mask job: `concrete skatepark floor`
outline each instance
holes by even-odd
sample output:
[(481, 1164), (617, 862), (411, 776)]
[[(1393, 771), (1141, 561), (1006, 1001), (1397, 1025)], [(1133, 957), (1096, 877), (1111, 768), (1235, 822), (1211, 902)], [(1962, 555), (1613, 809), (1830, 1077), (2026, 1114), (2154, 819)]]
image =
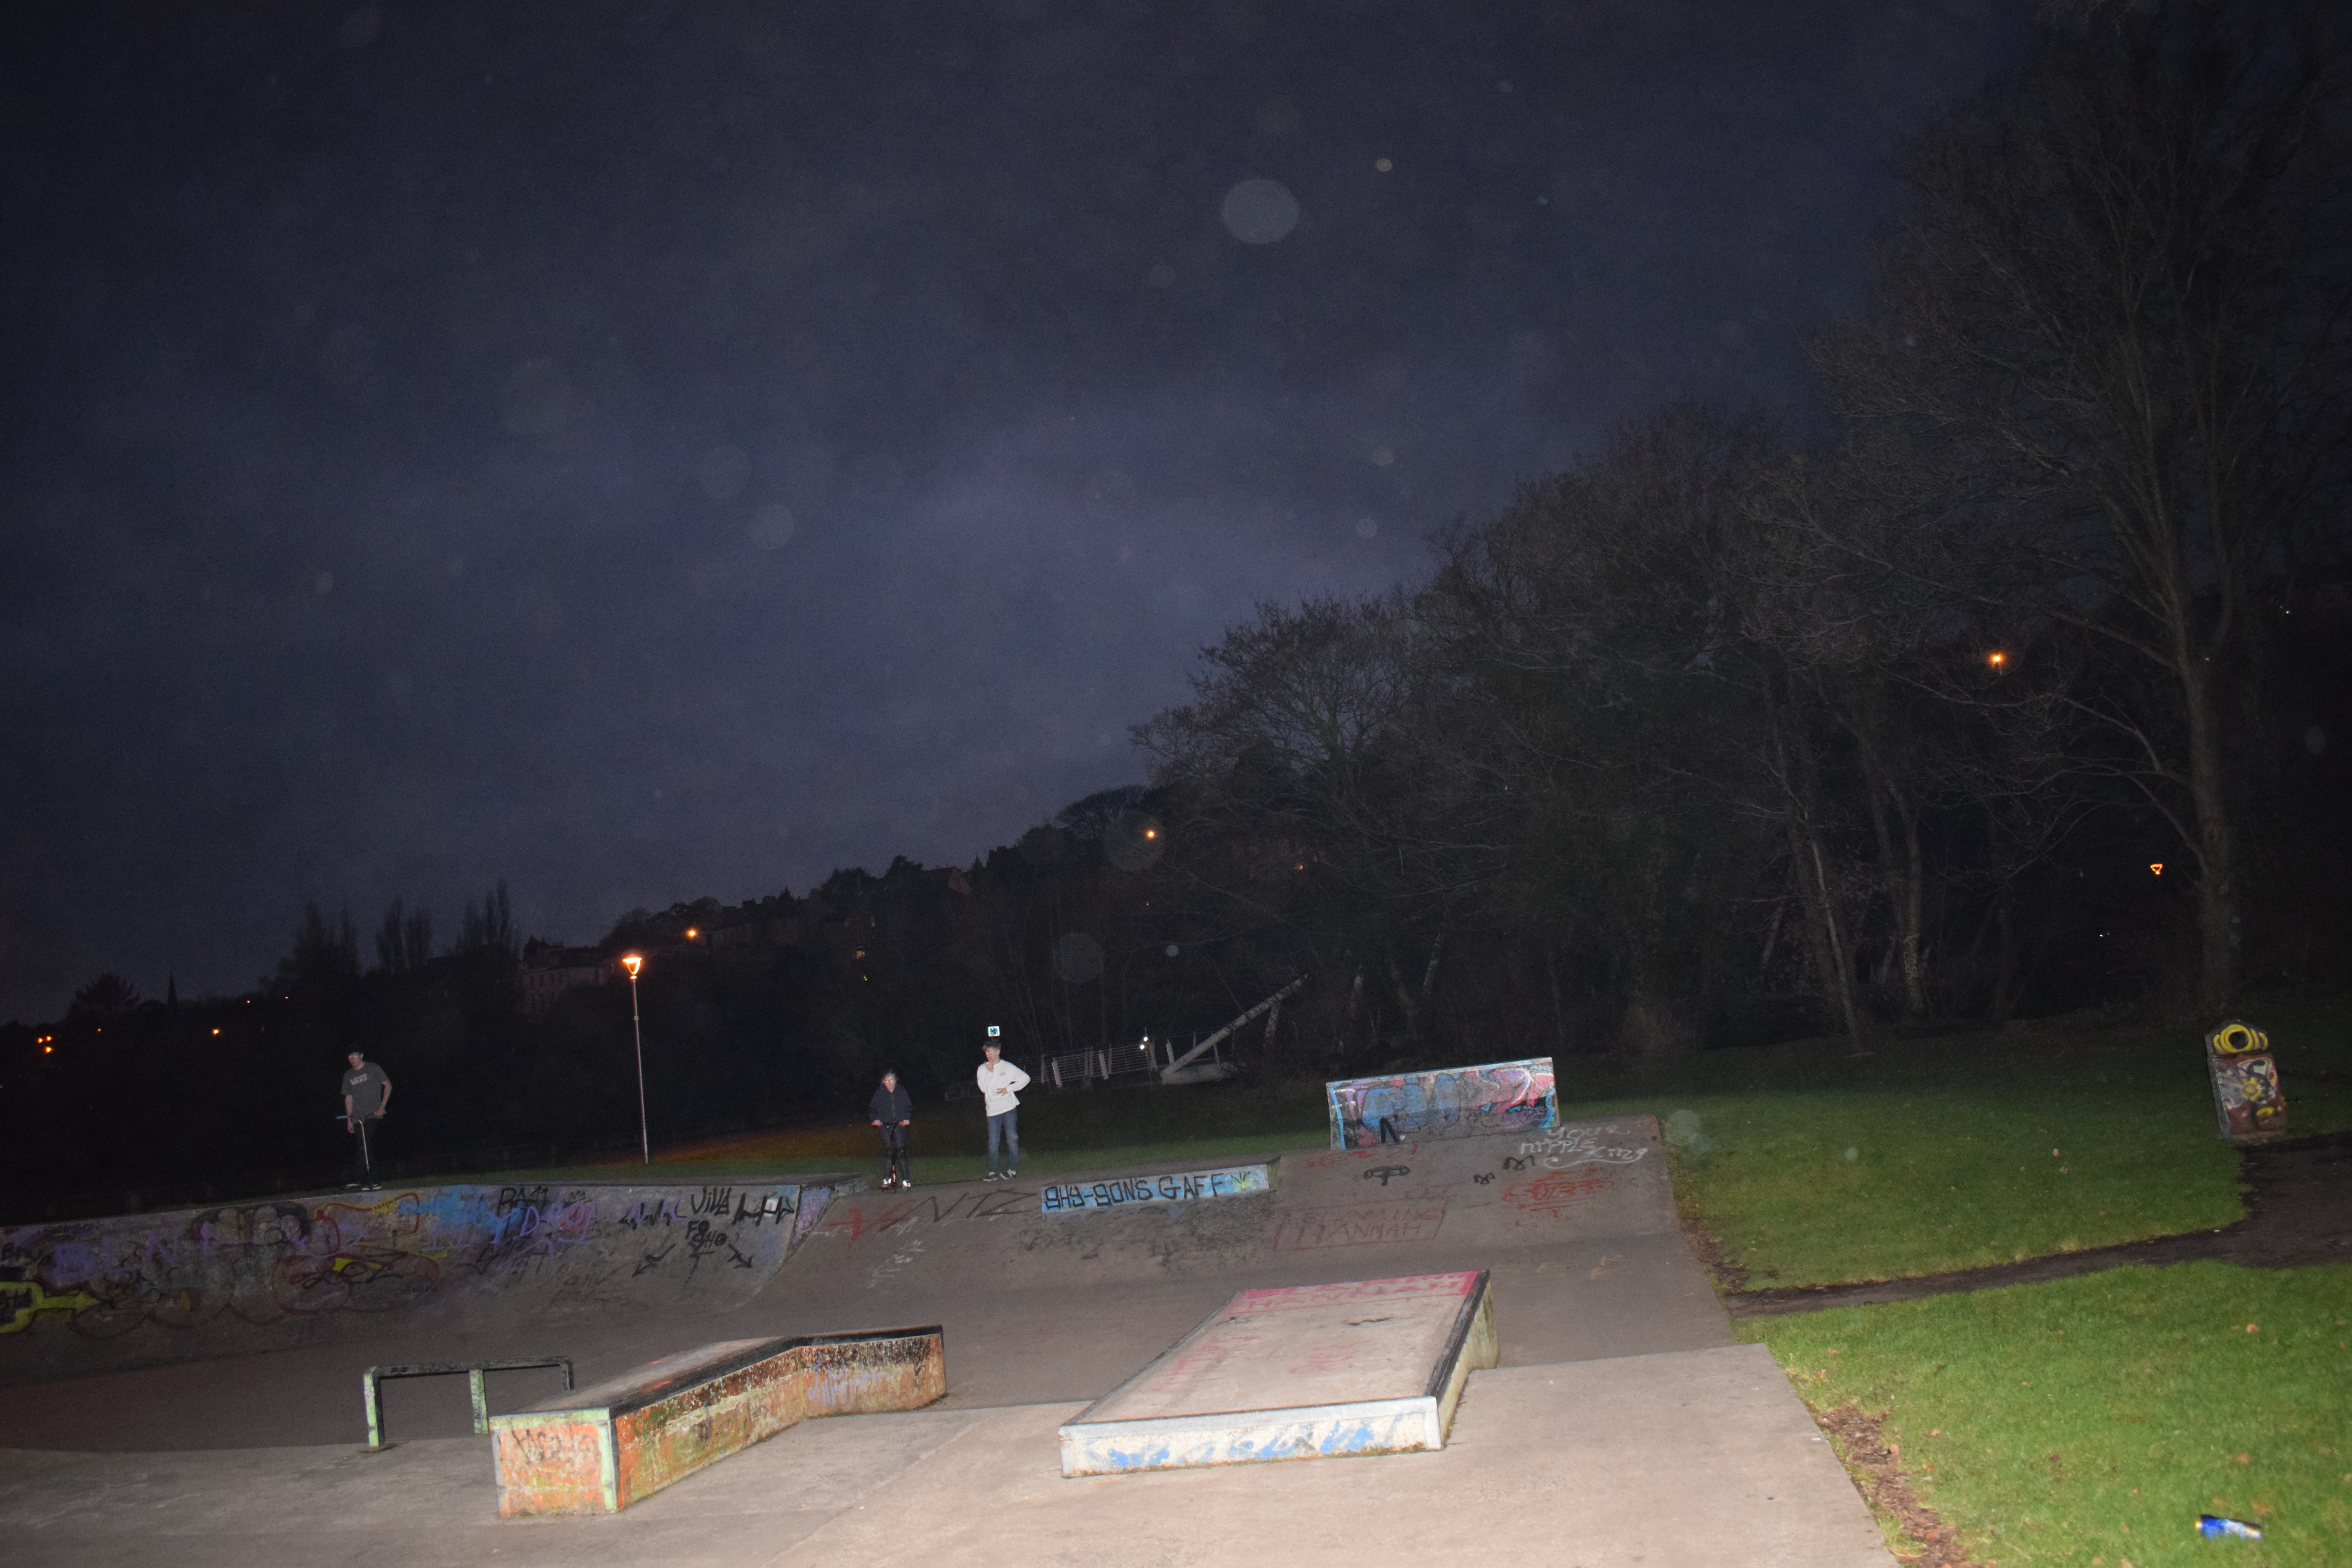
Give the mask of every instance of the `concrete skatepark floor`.
[[(1765, 1350), (1731, 1344), (1727, 1320), (1676, 1227), (1654, 1123), (1630, 1118), (1557, 1128), (1544, 1140), (1470, 1139), (1359, 1153), (1286, 1153), (1274, 1194), (1130, 1212), (1045, 1216), (999, 1186), (839, 1194), (794, 1254), (747, 1300), (721, 1310), (545, 1311), (509, 1293), (495, 1311), (373, 1324), (338, 1342), (0, 1389), (0, 1539), (77, 1564), (533, 1562), (721, 1563), (935, 1560), (1108, 1563), (1320, 1562), (1360, 1557), (1368, 1543), (1449, 1559), (1509, 1542), (1515, 1558), (1563, 1564), (1891, 1563), (1861, 1499)], [(1142, 1366), (1242, 1286), (1306, 1284), (1491, 1268), (1504, 1366), (1472, 1376), (1449, 1447), (1436, 1453), (1064, 1480), (1056, 1458), (1057, 1426)], [(551, 1352), (574, 1355), (585, 1382), (709, 1339), (927, 1323), (946, 1325), (950, 1399), (919, 1413), (812, 1420), (611, 1519), (497, 1521), (487, 1439), (469, 1436), (462, 1378), (392, 1386), (390, 1452), (362, 1455), (357, 1371), (372, 1362)], [(512, 1373), (493, 1381), (494, 1408), (513, 1408), (552, 1391), (552, 1373)]]

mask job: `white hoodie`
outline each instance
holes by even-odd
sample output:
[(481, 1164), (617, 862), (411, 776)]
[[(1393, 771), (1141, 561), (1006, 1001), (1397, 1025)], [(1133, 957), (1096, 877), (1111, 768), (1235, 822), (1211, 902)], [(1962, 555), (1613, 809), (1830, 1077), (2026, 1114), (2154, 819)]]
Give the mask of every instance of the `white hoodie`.
[(983, 1094), (986, 1114), (992, 1117), (1013, 1110), (1019, 1103), (1016, 1091), (1031, 1083), (1030, 1075), (1011, 1062), (1001, 1058), (994, 1064), (984, 1062), (977, 1068), (976, 1083)]

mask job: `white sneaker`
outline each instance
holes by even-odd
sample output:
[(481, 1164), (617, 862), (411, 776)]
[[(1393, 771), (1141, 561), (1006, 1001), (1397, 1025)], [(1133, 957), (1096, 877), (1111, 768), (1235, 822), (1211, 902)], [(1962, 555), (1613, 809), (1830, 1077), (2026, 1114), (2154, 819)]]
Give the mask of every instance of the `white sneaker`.
[(1011, 1179), (1018, 1175), (1017, 1169), (1009, 1169), (1006, 1173), (1006, 1179)]
[(910, 1181), (906, 1181), (902, 1180), (898, 1184), (903, 1190), (911, 1188), (913, 1184)]

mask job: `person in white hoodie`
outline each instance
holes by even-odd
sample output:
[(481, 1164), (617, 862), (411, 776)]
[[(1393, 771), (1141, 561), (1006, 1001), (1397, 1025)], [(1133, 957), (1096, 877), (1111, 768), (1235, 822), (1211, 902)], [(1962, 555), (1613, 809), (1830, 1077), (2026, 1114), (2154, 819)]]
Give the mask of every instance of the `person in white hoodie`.
[(985, 1060), (976, 1072), (976, 1082), (983, 1097), (987, 1115), (989, 1170), (983, 1180), (999, 1181), (998, 1152), (1001, 1142), (1006, 1150), (1004, 1177), (1016, 1176), (1019, 1153), (1017, 1129), (1017, 1091), (1030, 1084), (1030, 1076), (1014, 1064), (1002, 1060), (998, 1044), (992, 1040), (984, 1046)]

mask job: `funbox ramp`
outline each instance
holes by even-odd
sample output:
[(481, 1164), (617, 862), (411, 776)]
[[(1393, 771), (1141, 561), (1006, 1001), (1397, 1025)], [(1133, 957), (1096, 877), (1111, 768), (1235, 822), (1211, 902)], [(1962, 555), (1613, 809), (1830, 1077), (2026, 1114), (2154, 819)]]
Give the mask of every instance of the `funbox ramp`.
[(1486, 1272), (1479, 1271), (1243, 1290), (1135, 1376), (1059, 1429), (1065, 1477), (1441, 1448), (1469, 1373), (1500, 1362)]
[(720, 1310), (743, 1303), (770, 1279), (822, 1217), (836, 1190), (863, 1188), (862, 1176), (819, 1184), (655, 1184), (592, 1182), (394, 1187), (378, 1193), (277, 1198), (205, 1208), (15, 1227), (0, 1232), (0, 1383), (17, 1384), (357, 1337), (433, 1313), (660, 1307)]
[(1531, 1131), (1355, 1150), (1312, 1150), (1208, 1169), (1143, 1168), (992, 1184), (966, 1184), (840, 1194), (815, 1224), (775, 1289), (845, 1306), (905, 1299), (905, 1310), (927, 1311), (939, 1292), (982, 1286), (992, 1291), (1069, 1289), (1172, 1279), (1276, 1282), (1320, 1273), (1405, 1274), (1438, 1268), (1483, 1267), (1521, 1252), (1601, 1237), (1674, 1233), (1674, 1203), (1654, 1118), (1629, 1116), (1565, 1122)]

